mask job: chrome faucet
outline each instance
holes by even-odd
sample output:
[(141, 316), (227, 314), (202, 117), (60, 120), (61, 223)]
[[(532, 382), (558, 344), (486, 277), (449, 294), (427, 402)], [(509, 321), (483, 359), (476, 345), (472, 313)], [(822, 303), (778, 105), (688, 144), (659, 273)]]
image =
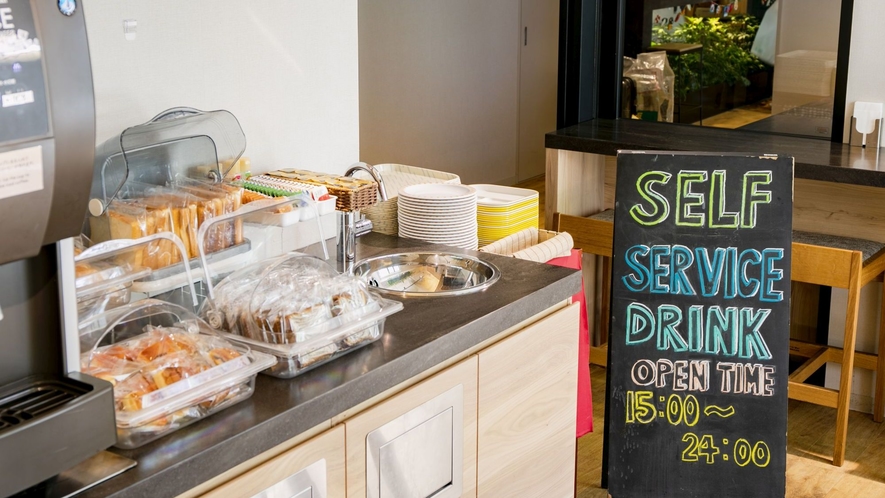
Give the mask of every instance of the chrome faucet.
[[(351, 264), (355, 260), (356, 238), (371, 231), (373, 227), (371, 220), (363, 219), (359, 211), (355, 210), (347, 212), (339, 212), (338, 221), (337, 261)], [(378, 185), (378, 193), (382, 202), (387, 200), (387, 194), (380, 174), (373, 166), (363, 162), (353, 164), (343, 175), (350, 178), (356, 171), (361, 170), (367, 172)]]
[(383, 181), (380, 174), (373, 166), (363, 162), (359, 162), (354, 164), (345, 172), (344, 176), (351, 177), (358, 169), (368, 173), (378, 185), (379, 195), (382, 201), (388, 200)]

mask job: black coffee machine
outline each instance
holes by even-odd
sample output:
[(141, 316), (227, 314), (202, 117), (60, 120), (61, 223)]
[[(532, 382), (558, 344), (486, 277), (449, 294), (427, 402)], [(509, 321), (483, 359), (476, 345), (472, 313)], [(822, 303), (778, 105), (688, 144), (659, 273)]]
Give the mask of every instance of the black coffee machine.
[(91, 70), (82, 5), (76, 0), (4, 0), (0, 2), (0, 496), (8, 496), (40, 483), (90, 458), (116, 442), (112, 387), (109, 383), (78, 373), (78, 349), (65, 347), (65, 328), (76, 343), (76, 302), (70, 302), (74, 293), (73, 237), (79, 234), (88, 200), (92, 177), (95, 137), (95, 116)]

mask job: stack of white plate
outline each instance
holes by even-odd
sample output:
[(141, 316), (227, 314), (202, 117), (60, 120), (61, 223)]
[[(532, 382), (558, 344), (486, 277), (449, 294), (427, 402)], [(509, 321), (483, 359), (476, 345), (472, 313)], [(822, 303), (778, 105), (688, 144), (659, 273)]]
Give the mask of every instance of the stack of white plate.
[(398, 200), (398, 214), (399, 236), (474, 250), (478, 248), (476, 189), (466, 185), (437, 183), (413, 185), (400, 190)]

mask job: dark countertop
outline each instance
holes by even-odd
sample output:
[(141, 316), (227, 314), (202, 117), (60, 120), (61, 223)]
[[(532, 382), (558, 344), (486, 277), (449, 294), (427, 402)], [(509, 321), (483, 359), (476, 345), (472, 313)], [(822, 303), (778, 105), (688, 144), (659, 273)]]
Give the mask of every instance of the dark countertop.
[(618, 150), (651, 150), (674, 151), (732, 152), (789, 155), (795, 157), (795, 178), (878, 187), (885, 187), (885, 159), (880, 162), (877, 149), (865, 149), (818, 139), (776, 135), (756, 132), (677, 124), (656, 123), (625, 119), (596, 119), (546, 134), (546, 148), (560, 149), (606, 155), (616, 155)]
[[(111, 450), (138, 461), (138, 466), (78, 496), (84, 498), (114, 496), (137, 497), (174, 497), (244, 462), (482, 342), (577, 293), (580, 288), (580, 273), (572, 270), (487, 254), (447, 248), (453, 252), (479, 254), (481, 259), (494, 263), (501, 272), (501, 279), (484, 292), (464, 296), (404, 299), (405, 308), (387, 319), (383, 337), (374, 343), (290, 380), (258, 375), (255, 393), (250, 399), (135, 450)], [(381, 254), (443, 247), (373, 233), (359, 239), (357, 259)]]

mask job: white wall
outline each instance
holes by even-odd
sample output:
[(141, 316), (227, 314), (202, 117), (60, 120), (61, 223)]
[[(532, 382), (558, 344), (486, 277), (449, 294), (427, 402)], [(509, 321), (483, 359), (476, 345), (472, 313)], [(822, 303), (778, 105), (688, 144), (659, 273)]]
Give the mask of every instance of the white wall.
[(855, 0), (852, 26), (848, 83), (846, 95), (846, 116), (844, 141), (847, 142), (850, 130), (850, 118), (854, 108), (854, 103), (858, 101), (885, 102), (885, 57), (882, 52), (885, 45), (885, 29), (882, 28), (881, 19), (883, 5), (881, 0)]
[(360, 56), (361, 158), (370, 163), (399, 163), (459, 174), (463, 183), (515, 183), (517, 175), (519, 120), (519, 55), (522, 33), (520, 26), (520, 2), (515, 0), (365, 0), (359, 5)]
[[(188, 106), (206, 110), (229, 109), (239, 120), (248, 141), (246, 155), (252, 159), (253, 173), (283, 167), (298, 167), (327, 172), (341, 172), (359, 158), (358, 50), (357, 43), (357, 0), (147, 0), (83, 0), (92, 60), (97, 119), (97, 139), (99, 143), (130, 126), (144, 122), (168, 107)], [(138, 22), (136, 39), (127, 42), (123, 33), (123, 19), (133, 19)]]

